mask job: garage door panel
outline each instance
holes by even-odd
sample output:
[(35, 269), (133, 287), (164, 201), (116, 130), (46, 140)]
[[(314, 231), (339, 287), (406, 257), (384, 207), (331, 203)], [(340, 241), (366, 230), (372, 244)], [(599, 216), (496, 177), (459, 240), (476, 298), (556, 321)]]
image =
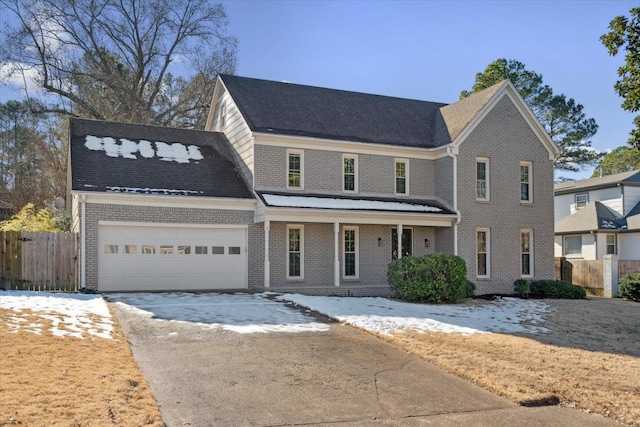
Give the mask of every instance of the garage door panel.
[(234, 289), (247, 287), (246, 228), (220, 228), (148, 227), (141, 224), (129, 226), (101, 225), (99, 233), (99, 291), (142, 290), (161, 290)]

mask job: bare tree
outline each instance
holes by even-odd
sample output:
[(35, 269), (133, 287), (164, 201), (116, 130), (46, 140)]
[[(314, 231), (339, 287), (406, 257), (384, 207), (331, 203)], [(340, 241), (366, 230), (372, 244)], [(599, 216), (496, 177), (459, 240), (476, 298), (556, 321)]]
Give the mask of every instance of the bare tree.
[[(213, 82), (218, 73), (234, 73), (238, 40), (226, 34), (227, 18), (222, 4), (206, 0), (0, 0), (3, 10), (13, 17), (14, 24), (5, 31), (0, 49), (0, 60), (11, 74), (34, 75), (38, 84), (48, 95), (45, 102), (40, 103), (41, 110), (97, 119), (163, 125), (194, 127), (201, 123), (209, 105)], [(176, 63), (184, 76), (174, 77), (170, 72)]]

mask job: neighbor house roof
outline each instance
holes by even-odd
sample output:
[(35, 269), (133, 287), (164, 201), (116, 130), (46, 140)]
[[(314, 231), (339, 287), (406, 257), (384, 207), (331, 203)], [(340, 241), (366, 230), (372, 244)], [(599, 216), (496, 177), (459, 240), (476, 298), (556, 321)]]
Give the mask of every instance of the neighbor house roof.
[(619, 184), (626, 185), (636, 185), (640, 186), (640, 170), (636, 170), (602, 177), (593, 178), (582, 180), (558, 183), (554, 185), (555, 194), (557, 195), (574, 193), (576, 192), (616, 186)]
[(439, 109), (447, 104), (360, 93), (227, 75), (222, 75), (221, 80), (241, 112), (251, 130), (257, 132), (314, 137), (341, 140), (429, 148), (444, 144), (435, 143), (436, 121), (439, 115)]
[(598, 201), (594, 201), (589, 203), (571, 215), (562, 219), (555, 224), (555, 234), (581, 233), (584, 232), (608, 230), (627, 230), (627, 220), (618, 216), (610, 209), (602, 203)]
[(71, 191), (96, 192), (233, 198), (253, 198), (252, 193), (241, 177), (225, 136), (221, 133), (132, 124), (76, 119), (70, 119)]
[(626, 216), (627, 226), (628, 230), (640, 230), (640, 202), (638, 202)]

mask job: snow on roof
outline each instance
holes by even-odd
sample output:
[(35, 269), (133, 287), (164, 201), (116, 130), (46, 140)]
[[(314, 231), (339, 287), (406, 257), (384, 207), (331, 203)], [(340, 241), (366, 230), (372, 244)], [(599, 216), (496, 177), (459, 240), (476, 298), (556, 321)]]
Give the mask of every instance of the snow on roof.
[(138, 158), (136, 153), (138, 153), (144, 158), (150, 159), (156, 156), (164, 161), (174, 161), (180, 163), (188, 163), (192, 160), (198, 161), (204, 159), (198, 147), (194, 145), (186, 145), (179, 143), (153, 142), (145, 140), (141, 140), (138, 142), (123, 138), (99, 137), (88, 134), (85, 138), (85, 147), (94, 151), (104, 151), (109, 157), (120, 157), (134, 160)]
[[(197, 194), (203, 194), (203, 191), (184, 190), (164, 189), (145, 188), (129, 187), (107, 186), (106, 188), (107, 192), (139, 194), (167, 195), (179, 195), (183, 196)], [(89, 187), (87, 184), (85, 187)]]
[(294, 196), (267, 194), (262, 194), (268, 206), (283, 207), (311, 208), (332, 209), (365, 210), (390, 211), (436, 212), (442, 212), (440, 208), (424, 204), (420, 204), (401, 202), (349, 199), (329, 198), (305, 196)]

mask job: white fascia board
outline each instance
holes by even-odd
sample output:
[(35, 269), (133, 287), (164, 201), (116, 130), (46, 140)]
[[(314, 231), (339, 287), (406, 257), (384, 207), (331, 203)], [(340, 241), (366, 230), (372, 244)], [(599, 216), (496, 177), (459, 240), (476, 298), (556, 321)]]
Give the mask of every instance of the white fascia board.
[(165, 228), (187, 228), (191, 229), (195, 228), (200, 229), (248, 229), (248, 224), (201, 224), (179, 223), (165, 223), (145, 222), (123, 221), (107, 221), (101, 220), (97, 222), (99, 226), (110, 226), (131, 227), (135, 227), (139, 228), (142, 227)]
[(256, 200), (250, 199), (221, 198), (205, 197), (188, 197), (156, 195), (146, 195), (114, 193), (80, 192), (76, 191), (72, 191), (72, 195), (84, 195), (88, 204), (111, 204), (127, 206), (179, 207), (184, 208), (211, 209), (253, 211), (256, 205)]
[(337, 210), (302, 209), (280, 208), (266, 208), (262, 221), (267, 220), (271, 221), (292, 222), (309, 223), (313, 222), (318, 223), (336, 223), (392, 225), (403, 224), (419, 226), (451, 227), (457, 218), (457, 215), (436, 215), (394, 212), (377, 212)]
[(215, 112), (217, 108), (217, 99), (219, 98), (221, 89), (224, 85), (219, 75), (218, 75), (216, 79), (216, 83), (214, 89), (210, 106), (204, 130), (207, 131), (211, 131), (212, 126), (215, 115)]
[(295, 136), (253, 132), (254, 140), (255, 145), (273, 146), (305, 150), (309, 149), (340, 152), (356, 154), (366, 154), (419, 159), (434, 160), (447, 156), (447, 145), (435, 148), (422, 148), (370, 143), (336, 140), (319, 138)]
[(520, 95), (514, 85), (508, 80), (505, 85), (496, 92), (492, 98), (482, 108), (469, 123), (465, 128), (451, 144), (456, 151), (462, 143), (476, 127), (497, 104), (501, 100), (503, 96), (507, 96), (512, 102), (532, 130), (548, 151), (550, 160), (554, 161), (561, 151), (540, 123), (533, 112)]

